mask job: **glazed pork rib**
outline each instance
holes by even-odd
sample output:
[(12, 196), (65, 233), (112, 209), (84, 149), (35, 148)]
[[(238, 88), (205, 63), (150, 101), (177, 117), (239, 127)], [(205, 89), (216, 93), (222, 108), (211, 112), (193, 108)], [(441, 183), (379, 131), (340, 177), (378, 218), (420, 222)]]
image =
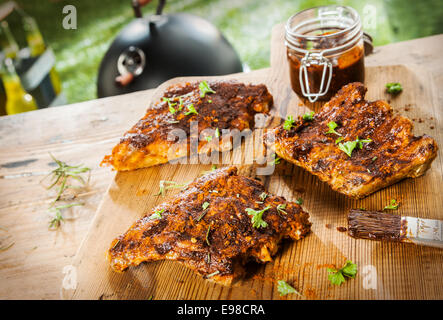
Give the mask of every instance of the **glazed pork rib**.
[[(212, 140), (213, 150), (226, 151), (232, 148), (229, 144), (215, 143), (224, 129), (236, 129), (240, 131), (254, 128), (254, 117), (256, 113), (268, 113), (274, 100), (265, 85), (248, 85), (234, 81), (201, 81), (203, 82), (183, 83), (170, 86), (164, 93), (162, 98), (154, 104), (146, 112), (145, 116), (125, 134), (118, 144), (113, 149), (111, 155), (107, 155), (102, 161), (102, 165), (111, 165), (116, 171), (126, 171), (160, 164), (189, 155), (190, 148), (191, 122), (198, 122), (198, 153)], [(168, 140), (168, 136), (175, 129), (179, 129), (186, 134), (186, 140), (180, 142), (173, 139)]]
[(108, 254), (111, 266), (116, 271), (123, 271), (129, 266), (136, 266), (145, 261), (168, 260), (177, 260), (210, 280), (227, 286), (245, 273), (243, 265), (251, 259), (264, 263), (270, 261), (278, 249), (278, 244), (283, 237), (298, 240), (306, 236), (310, 230), (309, 214), (303, 210), (298, 204), (287, 201), (282, 197), (267, 194), (262, 183), (254, 179), (237, 175), (237, 167), (231, 167), (213, 171), (195, 180), (187, 188), (170, 200), (156, 207), (148, 214), (133, 224), (131, 228), (112, 242)]
[(412, 134), (413, 124), (409, 119), (401, 116), (394, 116), (391, 106), (383, 101), (375, 101), (371, 102), (364, 100), (366, 89), (362, 83), (352, 83), (345, 86), (310, 120), (301, 118), (290, 128), (285, 129), (283, 125), (278, 127), (267, 133), (264, 140), (269, 147), (275, 151), (278, 156), (307, 170), (329, 184), (334, 190), (354, 198), (362, 198), (380, 189), (390, 185), (406, 177), (419, 177), (427, 171), (437, 154), (438, 146), (432, 138), (426, 135), (417, 137)]

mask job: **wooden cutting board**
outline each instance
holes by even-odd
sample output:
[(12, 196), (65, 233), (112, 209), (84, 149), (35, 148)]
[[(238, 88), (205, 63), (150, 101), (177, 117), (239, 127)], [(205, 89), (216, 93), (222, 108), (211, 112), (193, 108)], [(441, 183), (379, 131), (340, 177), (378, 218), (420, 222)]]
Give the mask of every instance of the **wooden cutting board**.
[[(229, 288), (208, 282), (177, 262), (169, 261), (145, 263), (122, 274), (116, 273), (111, 270), (105, 256), (111, 242), (148, 211), (166, 199), (155, 195), (158, 190), (159, 180), (172, 180), (185, 183), (199, 176), (203, 170), (208, 170), (210, 165), (176, 165), (168, 164), (131, 172), (117, 173), (102, 201), (90, 229), (71, 266), (67, 266), (61, 292), (61, 297), (77, 299), (200, 299), (280, 299), (276, 284), (277, 280), (284, 280), (293, 285), (304, 297), (292, 295), (284, 299), (443, 299), (443, 250), (406, 244), (386, 243), (364, 240), (356, 240), (337, 230), (338, 226), (346, 226), (346, 216), (350, 208), (365, 208), (369, 210), (380, 210), (394, 198), (400, 203), (399, 209), (391, 214), (418, 216), (425, 218), (443, 219), (442, 176), (442, 149), (426, 175), (417, 179), (407, 179), (361, 200), (353, 200), (335, 192), (306, 171), (285, 162), (278, 165), (273, 175), (259, 177), (265, 184), (269, 192), (284, 196), (289, 200), (304, 198), (303, 206), (311, 215), (312, 233), (302, 241), (294, 242), (288, 241), (284, 242), (274, 261), (265, 265), (252, 264), (248, 266), (249, 276)], [(426, 133), (434, 137), (439, 145), (443, 144), (442, 119), (443, 112), (436, 102), (437, 89), (431, 77), (415, 65), (395, 65), (384, 67), (370, 67), (366, 69), (367, 99), (388, 99), (396, 112), (414, 120), (416, 134)], [(288, 114), (296, 116), (304, 114), (308, 110), (291, 90), (283, 40), (283, 31), (280, 27), (274, 29), (272, 41), (271, 73), (260, 76), (247, 73), (222, 77), (252, 83), (265, 83), (274, 97), (274, 118)], [(342, 266), (347, 259), (357, 263), (359, 272), (355, 279), (349, 280), (339, 287), (331, 285), (327, 278), (327, 268), (332, 265)], [(385, 83), (398, 81), (403, 84), (404, 92), (393, 99), (384, 92)], [(180, 78), (166, 82), (154, 96), (159, 96), (164, 87), (176, 82), (194, 80), (203, 78)], [(254, 168), (250, 165), (241, 165), (241, 173), (254, 176)], [(314, 104), (311, 109), (318, 110), (321, 104)], [(169, 191), (165, 197), (169, 197), (176, 192)], [(128, 129), (134, 124), (128, 122)]]

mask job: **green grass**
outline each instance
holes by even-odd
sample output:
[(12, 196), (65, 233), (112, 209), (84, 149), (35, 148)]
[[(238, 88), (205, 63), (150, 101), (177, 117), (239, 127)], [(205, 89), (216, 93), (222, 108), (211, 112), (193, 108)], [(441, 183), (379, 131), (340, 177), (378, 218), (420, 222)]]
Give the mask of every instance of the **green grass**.
[[(169, 0), (165, 8), (164, 13), (185, 12), (200, 16), (210, 21), (220, 29), (238, 52), (242, 60), (253, 69), (268, 67), (269, 63), (271, 30), (274, 25), (286, 21), (288, 17), (300, 10), (318, 5), (338, 3), (355, 7), (365, 21), (366, 13), (365, 4), (370, 2), (376, 10), (376, 27), (371, 29), (366, 29), (374, 38), (375, 45), (382, 45), (392, 42), (416, 38), (443, 32), (443, 7), (440, 0), (417, 1), (413, 0), (385, 0), (367, 1), (347, 0), (339, 1), (295, 0), (177, 0)], [(61, 77), (64, 91), (70, 103), (88, 100), (96, 98), (96, 76), (101, 59), (114, 38), (123, 27), (133, 19), (133, 12), (129, 0), (103, 0), (99, 1), (83, 0), (62, 0), (58, 1), (48, 0), (18, 0), (27, 13), (35, 17), (47, 42), (54, 50), (57, 60), (56, 67)], [(63, 30), (62, 25), (62, 8), (68, 4), (73, 4), (77, 7), (78, 30)], [(154, 1), (142, 10), (147, 15), (153, 13), (158, 2)], [(19, 34), (18, 28), (11, 22), (14, 34)]]

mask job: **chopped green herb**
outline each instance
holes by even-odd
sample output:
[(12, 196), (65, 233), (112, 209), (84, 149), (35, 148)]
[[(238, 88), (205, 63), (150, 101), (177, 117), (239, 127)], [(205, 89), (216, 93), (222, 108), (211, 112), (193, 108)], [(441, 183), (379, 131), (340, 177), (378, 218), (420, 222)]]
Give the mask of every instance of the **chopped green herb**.
[(401, 92), (402, 92), (403, 89), (401, 84), (399, 83), (387, 83), (386, 86), (386, 91), (391, 94), (397, 94)]
[(268, 164), (273, 165), (275, 165), (280, 164), (281, 160), (281, 158), (277, 157), (275, 153), (272, 156), (272, 161)]
[(175, 124), (180, 122), (176, 120), (175, 120), (168, 120), (167, 122), (170, 124)]
[(339, 137), (335, 140), (335, 144), (337, 144), (343, 140), (345, 139), (343, 137)]
[(294, 120), (292, 115), (289, 115), (285, 121), (283, 127), (284, 129), (290, 131), (292, 127), (295, 122), (295, 120)]
[(397, 210), (399, 205), (396, 200), (397, 199), (391, 199), (390, 202), (390, 204), (384, 207), (384, 210)]
[(326, 125), (330, 128), (329, 129), (325, 134), (329, 134), (330, 133), (335, 134), (339, 136), (341, 136), (341, 134), (335, 131), (335, 129), (338, 125), (333, 120)]
[(176, 105), (178, 104), (176, 103), (171, 102), (171, 98), (167, 98), (163, 97), (163, 101), (166, 102), (167, 102), (170, 114), (171, 113), (173, 114), (177, 111), (174, 108), (175, 104)]
[(315, 113), (314, 111), (312, 111), (305, 113), (303, 116), (303, 120), (308, 121), (312, 121), (313, 119), (313, 117)]
[(301, 296), (301, 294), (294, 288), (283, 280), (279, 280), (278, 283), (278, 288), (277, 286), (278, 291), (280, 294), (280, 296), (284, 296), (288, 294), (292, 294), (294, 293)]
[(181, 188), (188, 187), (186, 186), (190, 183), (180, 184), (174, 181), (170, 181), (162, 180), (159, 183), (159, 192), (156, 194), (154, 195), (158, 196), (159, 195), (164, 196), (166, 190), (177, 188)]
[(277, 207), (277, 211), (280, 213), (287, 214), (287, 212), (283, 210), (287, 209), (286, 208), (286, 204), (279, 204)]
[(357, 265), (353, 263), (354, 262), (348, 260), (344, 266), (340, 269), (338, 270), (334, 268), (328, 268), (327, 271), (329, 272), (328, 277), (329, 281), (333, 284), (336, 285), (340, 285), (345, 282), (345, 277), (350, 278), (355, 278), (357, 271)]
[(149, 220), (153, 220), (160, 219), (162, 218), (162, 214), (164, 211), (164, 209), (159, 210), (161, 211), (155, 211), (149, 218)]
[(212, 103), (212, 100), (210, 99), (209, 98), (208, 103)]
[(202, 209), (205, 210), (209, 207), (210, 203), (208, 202), (204, 202), (202, 205)]
[(302, 205), (303, 203), (303, 199), (301, 198), (299, 198), (295, 200), (295, 203), (299, 205)]
[(254, 228), (264, 228), (268, 225), (262, 218), (263, 213), (271, 208), (271, 206), (268, 206), (263, 209), (258, 211), (257, 211), (251, 208), (247, 208), (246, 211), (247, 214), (251, 216), (252, 216), (251, 222), (252, 222)]
[(208, 136), (205, 138), (207, 141), (208, 142), (212, 141), (213, 137), (212, 139), (212, 136)]
[(206, 93), (215, 93), (215, 91), (211, 89), (207, 82), (205, 81), (203, 81), (199, 83), (200, 95), (201, 98), (205, 97)]
[(214, 272), (206, 276), (206, 278), (210, 278), (220, 273), (221, 272), (217, 270), (217, 271)]
[(265, 200), (268, 195), (264, 192), (260, 194), (259, 198), (263, 201)]
[(373, 141), (370, 139), (359, 139), (357, 136), (357, 139), (353, 141), (348, 141), (344, 143), (339, 143), (339, 149), (343, 151), (350, 157), (352, 156), (352, 154), (353, 150), (356, 148), (357, 144), (361, 150), (363, 147), (363, 143), (369, 143)]
[(180, 112), (183, 108), (183, 102), (182, 97), (179, 97), (179, 104), (178, 109)]
[(187, 115), (194, 114), (198, 114), (198, 113), (195, 108), (193, 104), (188, 105), (187, 107), (189, 111), (188, 111), (183, 114)]
[(378, 157), (376, 156), (372, 158), (372, 162), (376, 161)]
[(241, 196), (238, 194), (236, 194), (236, 197), (239, 198)]

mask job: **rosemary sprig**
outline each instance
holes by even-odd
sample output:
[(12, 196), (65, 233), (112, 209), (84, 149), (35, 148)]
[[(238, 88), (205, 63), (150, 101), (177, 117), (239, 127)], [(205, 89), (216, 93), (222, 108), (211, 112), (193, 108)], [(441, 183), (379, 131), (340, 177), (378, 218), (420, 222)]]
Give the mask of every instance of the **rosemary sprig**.
[(58, 190), (57, 195), (54, 201), (52, 202), (51, 207), (60, 199), (64, 191), (70, 188), (79, 188), (79, 186), (69, 185), (68, 186), (68, 182), (71, 178), (80, 182), (82, 186), (85, 186), (87, 183), (81, 175), (82, 174), (90, 171), (91, 169), (87, 167), (82, 167), (82, 165), (73, 166), (69, 165), (64, 162), (57, 159), (50, 153), (51, 157), (54, 161), (59, 166), (48, 175), (51, 176), (52, 184), (47, 188), (48, 190), (58, 185)]
[(0, 252), (5, 251), (12, 247), (15, 243), (16, 242), (12, 242), (8, 245), (2, 246), (0, 248)]
[(64, 221), (64, 218), (62, 214), (62, 210), (65, 209), (75, 206), (82, 206), (85, 204), (81, 203), (71, 203), (73, 204), (68, 204), (55, 207), (50, 209), (51, 211), (55, 211), (55, 215), (53, 219), (51, 220), (49, 224), (49, 228), (50, 230), (54, 230), (58, 228), (61, 224), (62, 221)]

